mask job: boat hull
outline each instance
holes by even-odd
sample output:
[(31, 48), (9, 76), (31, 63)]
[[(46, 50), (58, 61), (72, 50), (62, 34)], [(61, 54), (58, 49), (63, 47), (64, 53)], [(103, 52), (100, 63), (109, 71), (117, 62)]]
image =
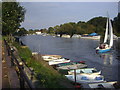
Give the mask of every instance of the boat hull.
[(82, 36), (79, 38), (88, 39), (100, 40), (100, 36)]
[[(81, 84), (82, 83), (92, 83), (105, 82), (104, 79), (105, 78), (101, 75), (94, 75), (90, 74), (92, 75), (86, 74), (80, 74), (78, 75), (77, 73), (76, 78), (76, 82)], [(75, 76), (73, 75), (65, 75), (69, 80), (75, 82)], [(101, 78), (97, 80), (95, 78)]]
[(117, 81), (112, 81), (114, 82), (108, 82), (98, 83), (88, 84), (90, 88), (99, 88), (99, 85), (102, 85), (103, 87), (109, 89), (107, 88), (112, 88), (110, 89), (114, 88), (113, 84), (117, 83)]
[(76, 67), (77, 69), (82, 68), (84, 68), (88, 66), (85, 64), (75, 64), (73, 65), (69, 65), (58, 67), (56, 68), (59, 69), (68, 70), (73, 67)]
[(98, 49), (96, 50), (98, 54), (99, 53), (103, 53), (108, 52), (112, 49), (108, 48), (110, 49)]
[(70, 60), (52, 60), (54, 61), (49, 61), (49, 65), (54, 65), (62, 63), (70, 62)]
[[(94, 68), (85, 68), (81, 69), (76, 69), (76, 74), (83, 74), (81, 73), (85, 74), (83, 73), (90, 74), (97, 74), (95, 75), (99, 74), (97, 75), (101, 74), (101, 71), (98, 71)], [(74, 74), (74, 70), (70, 70), (69, 72), (68, 70), (68, 74)]]

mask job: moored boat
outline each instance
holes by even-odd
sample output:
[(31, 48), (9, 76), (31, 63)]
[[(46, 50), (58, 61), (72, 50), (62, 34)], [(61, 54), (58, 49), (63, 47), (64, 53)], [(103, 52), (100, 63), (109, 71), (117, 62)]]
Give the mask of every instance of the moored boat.
[(60, 66), (55, 68), (65, 70), (70, 70), (70, 68), (75, 67), (78, 69), (80, 68), (84, 68), (88, 66), (86, 64), (78, 63), (70, 63), (67, 65)]
[(115, 90), (115, 87), (114, 87), (117, 82), (118, 81), (114, 81), (110, 82), (105, 82), (99, 83), (95, 83), (91, 84), (93, 83), (87, 85), (89, 86), (87, 87), (92, 88), (102, 88), (106, 89), (104, 88), (110, 89), (114, 88)]
[(62, 63), (70, 62), (70, 60), (69, 59), (61, 58), (60, 59), (49, 61), (49, 65), (54, 65)]
[(48, 61), (60, 59), (62, 56), (60, 55), (42, 55), (43, 60)]
[(81, 35), (81, 37), (79, 38), (88, 39), (100, 40), (100, 38), (101, 36), (96, 33), (92, 33), (90, 34), (85, 34)]
[(74, 73), (73, 75), (65, 75), (68, 79), (74, 82), (75, 82), (75, 78), (76, 76), (76, 83), (94, 83), (103, 82), (107, 82), (105, 81), (104, 80), (104, 76), (100, 75), (92, 74), (79, 74), (78, 76), (78, 74), (75, 76), (74, 77)]
[[(76, 69), (76, 74), (86, 73), (87, 74), (101, 74), (101, 71), (97, 71), (96, 68), (83, 68), (81, 69)], [(70, 70), (69, 69), (68, 74), (74, 74), (75, 73), (74, 70)]]
[[(96, 49), (96, 50), (98, 53), (102, 53), (110, 51), (113, 45), (113, 30), (112, 25), (110, 19), (111, 18), (107, 18), (106, 28), (105, 35), (103, 43), (99, 45)], [(108, 38), (108, 36), (109, 36), (109, 37)], [(109, 42), (108, 43), (108, 41), (109, 41)]]

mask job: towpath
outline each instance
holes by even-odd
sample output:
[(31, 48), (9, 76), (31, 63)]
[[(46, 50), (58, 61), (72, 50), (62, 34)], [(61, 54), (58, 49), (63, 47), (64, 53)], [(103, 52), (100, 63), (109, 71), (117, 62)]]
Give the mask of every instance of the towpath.
[(2, 46), (2, 63), (1, 61), (2, 65), (2, 86), (3, 90), (5, 88), (20, 88), (19, 79), (15, 70), (15, 67), (11, 67), (11, 59), (9, 55), (8, 56), (8, 51), (7, 51), (5, 43), (3, 41)]

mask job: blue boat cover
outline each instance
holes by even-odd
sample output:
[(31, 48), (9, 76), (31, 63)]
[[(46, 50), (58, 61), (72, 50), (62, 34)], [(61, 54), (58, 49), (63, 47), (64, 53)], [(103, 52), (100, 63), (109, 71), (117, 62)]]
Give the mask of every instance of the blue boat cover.
[(97, 36), (99, 34), (95, 33), (92, 33), (88, 35), (92, 36)]

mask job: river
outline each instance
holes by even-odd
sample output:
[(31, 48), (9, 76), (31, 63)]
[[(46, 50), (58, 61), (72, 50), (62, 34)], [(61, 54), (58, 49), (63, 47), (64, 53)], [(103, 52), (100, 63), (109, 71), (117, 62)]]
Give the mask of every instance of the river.
[(88, 66), (89, 67), (95, 67), (97, 69), (102, 71), (102, 75), (104, 76), (106, 81), (120, 81), (120, 62), (120, 49), (119, 51), (116, 47), (115, 49), (116, 44), (114, 44), (114, 48), (110, 52), (101, 54), (97, 54), (95, 49), (99, 44), (99, 40), (82, 39), (76, 38), (64, 38), (48, 36), (34, 35), (27, 35), (29, 36), (25, 36), (21, 37), (22, 42), (26, 45), (34, 52), (38, 52), (42, 54), (55, 54), (62, 55), (64, 57), (71, 59), (73, 61), (86, 61), (86, 63)]

